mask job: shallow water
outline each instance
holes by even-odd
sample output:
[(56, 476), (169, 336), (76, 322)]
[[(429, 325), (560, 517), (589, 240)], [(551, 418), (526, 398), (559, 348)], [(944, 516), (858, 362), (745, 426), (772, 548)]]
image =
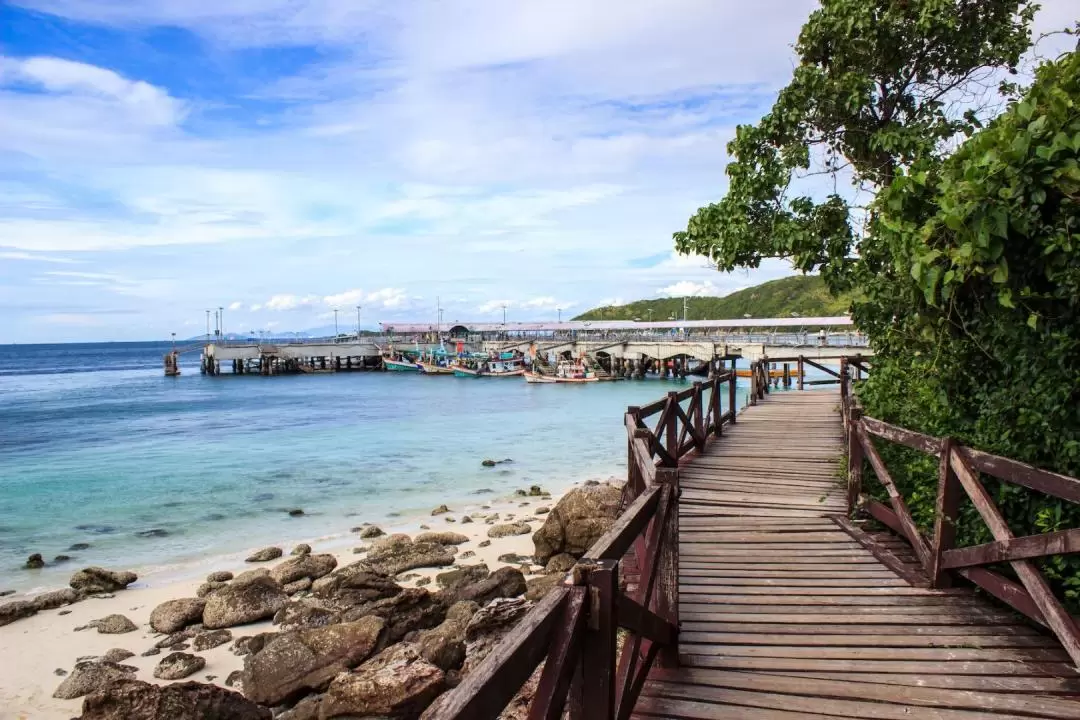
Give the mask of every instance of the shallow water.
[[(535, 484), (559, 490), (578, 480), (625, 476), (625, 434), (621, 416), (627, 406), (648, 403), (683, 384), (657, 380), (586, 385), (530, 385), (518, 379), (470, 379), (394, 373), (348, 373), (313, 376), (201, 376), (197, 354), (182, 356), (182, 377), (164, 378), (160, 359), (168, 344), (127, 343), (37, 346), (0, 346), (0, 590), (63, 585), (73, 569), (90, 564), (127, 568), (161, 566), (255, 546), (344, 531), (362, 521), (424, 512), (441, 503), (477, 503)], [(31, 552), (41, 552), (48, 561), (61, 552), (75, 560), (36, 571), (20, 569)], [(484, 458), (513, 460), (490, 469), (480, 466)], [(303, 517), (289, 517), (292, 508), (304, 509)], [(67, 550), (75, 543), (89, 543), (88, 549)]]

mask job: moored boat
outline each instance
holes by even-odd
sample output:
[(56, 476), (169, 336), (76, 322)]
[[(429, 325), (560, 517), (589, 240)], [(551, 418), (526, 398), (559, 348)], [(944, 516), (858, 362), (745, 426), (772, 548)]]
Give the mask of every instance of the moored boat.
[(397, 358), (384, 357), (383, 362), (384, 366), (387, 371), (398, 372), (417, 372), (421, 369), (418, 364), (403, 357)]
[(419, 361), (417, 364), (421, 373), (429, 375), (452, 375), (454, 372), (453, 368), (449, 366), (444, 366), (429, 362)]
[(574, 384), (598, 382), (600, 378), (589, 368), (581, 364), (575, 364), (567, 362), (562, 362), (557, 366), (554, 375), (543, 375), (533, 372), (524, 373), (526, 381), (530, 383), (563, 383)]

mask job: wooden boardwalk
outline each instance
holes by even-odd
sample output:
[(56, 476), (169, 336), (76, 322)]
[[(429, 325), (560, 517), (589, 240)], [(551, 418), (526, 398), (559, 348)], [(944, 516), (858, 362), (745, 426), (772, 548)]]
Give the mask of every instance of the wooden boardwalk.
[[(796, 718), (887, 718), (961, 720), (981, 718), (1080, 718), (1080, 677), (1057, 641), (965, 588), (936, 591), (918, 587), (884, 565), (833, 518), (846, 512), (840, 461), (844, 441), (837, 392), (775, 392), (724, 430), (724, 437), (680, 467), (679, 554), (680, 668), (653, 668), (634, 712), (634, 717), (785, 719)], [(902, 542), (881, 537), (877, 541), (891, 548), (905, 565), (897, 568), (910, 579), (917, 571)]]

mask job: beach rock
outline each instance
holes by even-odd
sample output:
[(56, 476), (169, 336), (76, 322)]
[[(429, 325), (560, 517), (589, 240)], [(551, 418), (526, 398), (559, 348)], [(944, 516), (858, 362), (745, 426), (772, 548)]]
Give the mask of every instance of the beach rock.
[(246, 582), (258, 577), (270, 577), (270, 569), (265, 567), (260, 567), (238, 573), (233, 580), (234, 583), (239, 584)]
[(108, 593), (124, 589), (129, 585), (137, 580), (137, 574), (127, 571), (112, 571), (97, 567), (88, 567), (74, 573), (69, 582), (70, 587), (85, 594)]
[(245, 559), (245, 562), (253, 563), (256, 562), (265, 562), (277, 559), (283, 555), (283, 550), (279, 547), (266, 547), (255, 552)]
[(550, 574), (534, 578), (527, 581), (526, 586), (525, 599), (532, 601), (537, 601), (541, 599), (549, 592), (556, 587), (562, 584), (564, 577), (562, 574)]
[(477, 554), (473, 551), (469, 550), (463, 552), (458, 555), (458, 559), (467, 559), (475, 556)]
[(134, 535), (144, 538), (157, 538), (166, 537), (170, 534), (167, 530), (160, 528), (147, 529), (149, 530), (137, 531)]
[(192, 641), (192, 647), (195, 652), (202, 652), (217, 647), (231, 641), (233, 636), (230, 630), (226, 629), (220, 629), (201, 633), (195, 636)]
[(338, 607), (346, 608), (394, 596), (402, 590), (401, 586), (383, 574), (371, 571), (365, 561), (351, 564), (315, 582), (312, 588), (314, 596), (333, 601)]
[(250, 636), (244, 636), (237, 638), (230, 649), (234, 655), (241, 656), (253, 654), (258, 652), (269, 642), (281, 634), (277, 632), (265, 632)]
[(219, 589), (228, 585), (228, 583), (220, 581), (216, 582), (207, 581), (209, 582), (202, 583), (196, 590), (196, 596), (199, 598), (205, 598), (212, 593)]
[(112, 648), (100, 657), (104, 661), (114, 663), (120, 663), (127, 659), (135, 656), (135, 653), (123, 648)]
[(9, 596), (15, 594), (16, 590), (0, 590), (0, 597), (4, 597)]
[(99, 634), (123, 634), (132, 632), (138, 629), (136, 625), (129, 619), (125, 616), (120, 614), (111, 614), (103, 618), (92, 621), (83, 627), (90, 628), (96, 628)]
[(447, 505), (443, 504), (432, 510), (431, 515), (435, 516), (443, 514), (450, 512), (450, 510)]
[(453, 564), (456, 550), (438, 543), (422, 542), (410, 542), (387, 545), (379, 545), (370, 552), (364, 561), (373, 570), (389, 577), (414, 568), (447, 566)]
[(183, 679), (203, 669), (207, 662), (203, 657), (182, 652), (173, 652), (163, 658), (154, 669), (153, 676), (158, 679), (169, 680)]
[(475, 583), (465, 584), (449, 590), (445, 590), (442, 594), (453, 601), (470, 600), (483, 605), (497, 598), (506, 598), (513, 597), (523, 594), (527, 588), (524, 576), (519, 569), (508, 567), (503, 567), (494, 571), (487, 577)]
[(545, 515), (550, 512), (550, 508), (547, 506), (540, 506), (535, 509), (534, 514), (539, 515)]
[(273, 712), (246, 699), (239, 693), (212, 685), (192, 681), (165, 685), (156, 685), (132, 679), (125, 679), (87, 696), (83, 702), (81, 720), (271, 720)]
[(62, 668), (57, 668), (55, 669), (54, 670), (54, 675), (61, 677), (68, 675), (68, 672)]
[(209, 574), (206, 579), (206, 582), (211, 583), (227, 582), (234, 579), (234, 574), (229, 571), (216, 571)]
[(437, 627), (418, 633), (416, 643), (423, 658), (445, 671), (460, 669), (465, 657), (465, 630), (469, 621), (479, 606), (473, 602), (463, 602), (454, 604), (448, 611), (446, 619)]
[(307, 577), (305, 577), (293, 582), (285, 584), (282, 589), (286, 594), (291, 596), (310, 589), (313, 583), (311, 579)]
[(538, 497), (543, 495), (543, 491), (541, 487), (537, 485), (534, 485), (530, 487), (528, 494), (531, 496)]
[(474, 523), (473, 519), (470, 516), (466, 515), (461, 518), (461, 523), (463, 524)]
[(44, 567), (45, 563), (41, 554), (39, 553), (34, 553), (29, 556), (24, 566), (27, 569), (40, 569)]
[(225, 685), (229, 687), (234, 687), (242, 684), (242, 670), (234, 670), (225, 678)]
[(284, 585), (306, 577), (314, 580), (328, 574), (334, 570), (337, 565), (337, 559), (331, 554), (317, 554), (315, 555), (302, 555), (290, 558), (271, 569), (270, 576), (279, 583)]
[(528, 494), (525, 490), (521, 489), (517, 489), (515, 492), (515, 496), (524, 497), (528, 495)]
[(160, 633), (170, 634), (178, 631), (187, 626), (201, 621), (206, 601), (200, 598), (183, 598), (167, 601), (159, 605), (152, 611), (149, 621), (151, 628)]
[(560, 553), (548, 559), (544, 569), (545, 573), (563, 573), (567, 572), (575, 565), (577, 561), (575, 557), (567, 553)]
[(324, 696), (321, 694), (316, 695), (309, 695), (300, 700), (296, 705), (275, 717), (275, 720), (319, 720), (319, 710)]
[(245, 658), (243, 681), (244, 694), (250, 699), (264, 705), (277, 705), (306, 692), (324, 690), (335, 675), (346, 671), (367, 659), (380, 643), (386, 624), (381, 617), (367, 617), (357, 621), (294, 631), (279, 635), (258, 652)]
[(343, 717), (415, 718), (445, 689), (445, 676), (443, 671), (423, 658), (417, 646), (411, 643), (401, 643), (385, 650), (350, 673), (344, 673), (333, 679), (320, 705), (320, 720)]
[(488, 540), (482, 540), (484, 541), (479, 542), (477, 546), (477, 547), (481, 548), (485, 548), (490, 546), (492, 541)]
[(405, 588), (394, 596), (351, 608), (344, 613), (343, 621), (352, 621), (372, 615), (384, 618), (387, 622), (386, 635), (386, 644), (397, 642), (410, 632), (435, 627), (444, 620), (448, 605), (447, 598), (431, 594), (425, 588)]
[(414, 542), (419, 543), (435, 543), (445, 545), (459, 545), (468, 542), (469, 538), (463, 534), (446, 531), (435, 531), (422, 533), (416, 537)]
[(411, 544), (413, 539), (406, 533), (395, 533), (378, 540), (369, 547), (373, 550), (391, 547), (396, 545)]
[(494, 539), (511, 536), (522, 535), (530, 533), (531, 529), (529, 525), (523, 522), (495, 525), (487, 531), (488, 537)]
[(142, 657), (149, 657), (159, 655), (162, 649), (155, 646), (139, 654)]
[(437, 574), (435, 578), (437, 584), (444, 589), (452, 589), (481, 581), (490, 575), (490, 570), (486, 564), (479, 564), (475, 565), (468, 565), (449, 571)]
[(486, 459), (481, 462), (482, 467), (493, 467), (497, 465), (497, 461), (490, 459)]
[(57, 564), (70, 561), (73, 559), (71, 556), (64, 554), (59, 554), (54, 557), (54, 563), (58, 563)]
[(506, 632), (513, 628), (535, 604), (522, 598), (505, 598), (498, 599), (479, 609), (472, 617), (466, 627), (465, 635), (466, 647), (466, 659), (462, 669), (462, 676), (466, 675), (482, 661), (498, 643)]
[(53, 697), (59, 699), (74, 699), (104, 688), (116, 680), (133, 679), (136, 668), (105, 661), (78, 662), (74, 668), (53, 693)]
[(269, 577), (257, 576), (246, 582), (235, 582), (217, 590), (207, 597), (203, 615), (203, 623), (207, 629), (219, 629), (249, 623), (271, 617), (288, 602), (288, 598), (277, 581)]
[(444, 519), (445, 522), (450, 523), (454, 523), (456, 522), (455, 518), (454, 518), (450, 516), (446, 516)]
[(379, 527), (374, 525), (370, 525), (359, 529), (359, 537), (362, 539), (370, 539), (379, 537), (384, 535), (386, 533)]
[(430, 530), (430, 526), (429, 526), (425, 524), (422, 524), (417, 527), (422, 530)]
[(553, 556), (560, 553), (568, 553), (578, 558), (609, 529), (617, 516), (621, 493), (618, 487), (610, 485), (595, 485), (573, 489), (560, 499), (553, 510), (548, 514), (542, 527), (533, 534), (537, 562), (545, 563)]
[(82, 594), (71, 588), (65, 588), (44, 593), (35, 597), (30, 601), (34, 607), (38, 611), (58, 608), (67, 605), (83, 600)]
[(180, 646), (193, 637), (198, 631), (192, 626), (173, 633), (159, 640), (155, 643), (155, 647), (162, 649), (182, 649)]
[(432, 579), (430, 576), (425, 576), (416, 580), (416, 587), (426, 586), (432, 583)]
[(85, 550), (91, 548), (91, 544), (83, 542), (75, 543), (69, 546), (68, 551), (71, 552), (75, 552)]
[(341, 618), (341, 612), (322, 601), (312, 598), (303, 600), (292, 601), (280, 609), (273, 617), (273, 624), (280, 626), (280, 630), (285, 631), (309, 627), (321, 627), (339, 622)]
[(287, 514), (291, 517), (299, 517), (305, 514), (304, 510), (297, 508), (289, 509)]
[(312, 550), (311, 545), (304, 543), (302, 543), (293, 548), (290, 555), (294, 556), (307, 555), (311, 554)]

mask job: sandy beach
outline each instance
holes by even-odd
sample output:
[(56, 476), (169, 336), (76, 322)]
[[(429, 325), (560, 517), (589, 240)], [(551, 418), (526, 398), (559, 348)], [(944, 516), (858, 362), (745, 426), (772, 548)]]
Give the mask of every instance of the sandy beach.
[[(271, 567), (288, 558), (295, 542), (307, 542), (315, 553), (334, 554), (340, 568), (365, 557), (353, 549), (373, 542), (359, 539), (358, 532), (279, 544), (285, 554), (281, 559), (263, 563), (246, 563), (243, 558), (258, 548), (244, 548), (229, 556), (209, 558), (184, 568), (160, 569), (140, 577), (136, 583), (107, 597), (88, 599), (62, 608), (43, 611), (0, 628), (0, 657), (4, 657), (4, 671), (0, 676), (0, 720), (66, 720), (79, 715), (83, 699), (62, 700), (51, 697), (64, 678), (57, 671), (70, 672), (77, 660), (119, 647), (136, 654), (123, 662), (138, 668), (137, 679), (162, 684), (151, 673), (168, 649), (147, 658), (140, 655), (165, 636), (150, 629), (149, 618), (155, 607), (168, 600), (194, 596), (210, 571), (229, 571), (237, 573), (259, 567)], [(509, 564), (520, 568), (521, 562), (501, 562), (498, 557), (510, 554), (532, 556), (534, 549), (530, 533), (489, 539), (490, 524), (479, 518), (469, 523), (461, 523), (462, 515), (499, 513), (499, 522), (529, 521), (533, 531), (541, 526), (545, 516), (536, 512), (541, 507), (553, 508), (563, 493), (554, 491), (551, 497), (514, 497), (450, 507), (450, 512), (434, 516), (420, 516), (377, 523), (387, 533), (406, 533), (413, 536), (424, 531), (452, 531), (467, 536), (468, 541), (457, 546), (458, 556), (454, 567), (485, 563), (491, 571)], [(198, 654), (206, 659), (205, 668), (186, 679), (223, 685), (230, 674), (242, 668), (244, 658), (231, 652), (231, 642)], [(76, 632), (75, 628), (114, 613), (124, 615), (137, 625), (138, 630), (122, 634), (100, 634), (92, 628)], [(396, 576), (403, 588), (424, 585), (436, 590), (432, 578), (450, 567), (413, 569)], [(269, 620), (232, 628), (233, 639), (275, 629)], [(532, 578), (544, 568), (534, 565), (525, 578)], [(19, 595), (4, 598), (2, 602), (27, 598)], [(110, 569), (139, 571), (138, 567)]]

